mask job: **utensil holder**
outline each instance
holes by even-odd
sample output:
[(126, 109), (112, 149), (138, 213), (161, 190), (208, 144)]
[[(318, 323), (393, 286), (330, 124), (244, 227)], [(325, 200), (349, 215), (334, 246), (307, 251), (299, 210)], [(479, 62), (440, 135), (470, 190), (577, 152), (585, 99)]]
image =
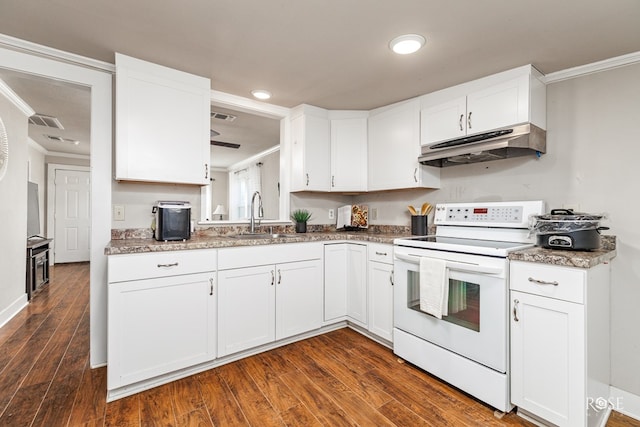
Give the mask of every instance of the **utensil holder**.
[(424, 236), (427, 235), (428, 223), (428, 215), (412, 215), (411, 218), (411, 234), (414, 235)]

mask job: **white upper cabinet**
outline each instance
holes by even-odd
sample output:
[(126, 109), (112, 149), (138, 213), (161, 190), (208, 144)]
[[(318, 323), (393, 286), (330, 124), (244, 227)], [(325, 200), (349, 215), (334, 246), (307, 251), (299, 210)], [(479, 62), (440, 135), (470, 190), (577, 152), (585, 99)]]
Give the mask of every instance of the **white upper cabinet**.
[(523, 123), (530, 122), (541, 128), (546, 130), (546, 89), (539, 72), (529, 65), (435, 92), (421, 97), (422, 108), (421, 115), (421, 144), (426, 145)]
[(292, 110), (291, 121), (291, 191), (329, 191), (330, 187), (330, 125), (326, 110), (307, 105), (302, 105)]
[(415, 99), (370, 111), (368, 126), (368, 190), (372, 191), (411, 188), (440, 188), (440, 172), (438, 168), (421, 165), (417, 160), (421, 153), (420, 140), (420, 99)]
[(330, 111), (331, 145), (331, 191), (367, 191), (367, 120), (368, 112), (358, 111)]
[(209, 179), (210, 125), (210, 80), (116, 53), (116, 97), (115, 101), (116, 115), (115, 179), (122, 180), (206, 185)]

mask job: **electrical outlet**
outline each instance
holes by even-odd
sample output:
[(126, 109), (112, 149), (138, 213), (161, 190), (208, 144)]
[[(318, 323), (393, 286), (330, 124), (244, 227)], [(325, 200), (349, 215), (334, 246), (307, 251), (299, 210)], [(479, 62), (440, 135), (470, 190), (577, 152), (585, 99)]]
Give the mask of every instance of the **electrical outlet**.
[(371, 216), (370, 214), (371, 220), (377, 220), (378, 216), (378, 209), (376, 208), (372, 208), (371, 211)]
[(125, 219), (125, 209), (123, 205), (114, 205), (113, 208), (113, 219), (116, 221), (124, 221)]
[(328, 218), (331, 219), (335, 219), (335, 210), (333, 209), (329, 209), (328, 212)]

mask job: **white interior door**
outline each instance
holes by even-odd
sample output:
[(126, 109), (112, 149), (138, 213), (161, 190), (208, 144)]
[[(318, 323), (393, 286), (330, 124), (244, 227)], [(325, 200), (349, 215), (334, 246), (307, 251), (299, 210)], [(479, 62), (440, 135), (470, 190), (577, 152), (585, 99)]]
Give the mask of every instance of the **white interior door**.
[(54, 257), (55, 263), (63, 263), (89, 261), (90, 257), (90, 233), (91, 221), (90, 198), (90, 173), (86, 171), (58, 169), (55, 173), (55, 202), (54, 225), (55, 231), (54, 236), (55, 248)]

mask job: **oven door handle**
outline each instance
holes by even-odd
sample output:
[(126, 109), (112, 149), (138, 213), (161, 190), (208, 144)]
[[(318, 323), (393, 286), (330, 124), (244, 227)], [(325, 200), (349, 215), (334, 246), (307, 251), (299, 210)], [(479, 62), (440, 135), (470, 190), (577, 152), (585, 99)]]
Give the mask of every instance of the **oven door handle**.
[[(483, 274), (499, 274), (503, 273), (504, 269), (500, 268), (483, 266), (476, 264), (450, 261), (446, 261), (446, 267), (450, 270)], [(400, 254), (396, 253), (395, 256), (397, 259), (408, 262), (414, 264), (419, 265), (421, 257), (416, 255), (408, 255)]]

